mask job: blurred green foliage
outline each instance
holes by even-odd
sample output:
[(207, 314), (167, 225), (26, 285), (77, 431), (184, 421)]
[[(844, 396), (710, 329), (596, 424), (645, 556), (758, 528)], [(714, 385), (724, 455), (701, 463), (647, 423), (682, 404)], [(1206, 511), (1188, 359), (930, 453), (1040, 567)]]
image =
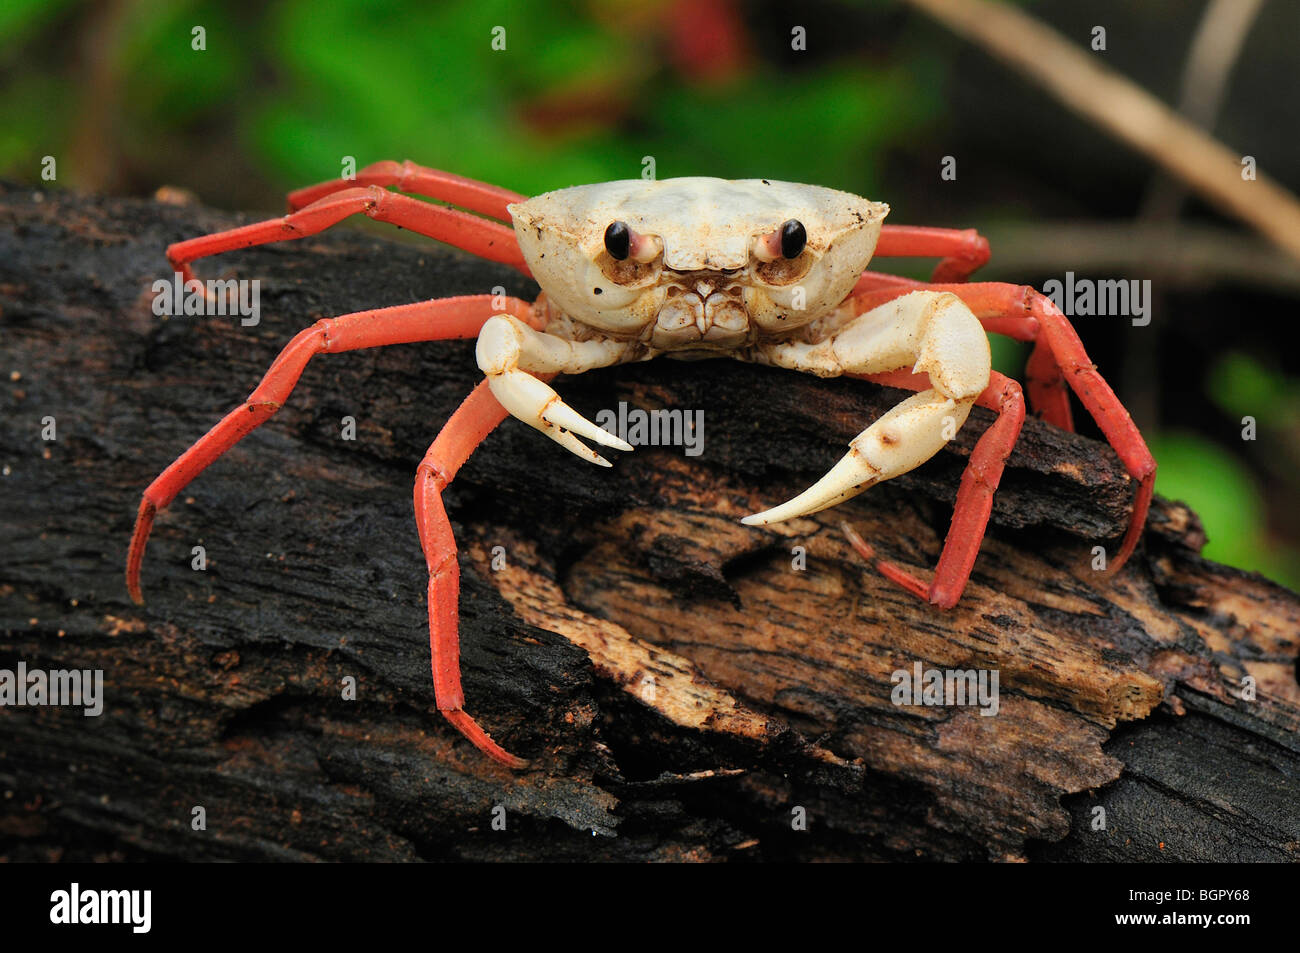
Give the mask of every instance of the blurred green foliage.
[[(1163, 436), (1152, 448), (1161, 467), (1156, 488), (1165, 495), (1193, 502), (1212, 537), (1204, 552), (1208, 558), (1257, 571), (1295, 586), (1300, 580), (1300, 550), (1279, 535), (1268, 519), (1260, 482), (1241, 459), (1202, 438), (1188, 433)], [(1206, 390), (1243, 441), (1243, 446), (1256, 447), (1257, 466), (1283, 487), (1294, 487), (1300, 467), (1300, 383), (1245, 353), (1229, 350), (1208, 371)]]
[[(103, 75), (122, 85), (113, 143), (129, 168), (162, 170), (158, 146), (203, 125), (234, 134), (214, 146), (250, 160), (262, 176), (286, 185), (338, 176), (344, 155), (364, 164), (377, 158), (408, 157), (532, 194), (569, 184), (641, 176), (643, 156), (655, 156), (659, 177), (707, 173), (729, 177), (786, 177), (864, 191), (876, 182), (875, 160), (888, 144), (941, 115), (936, 65), (918, 59), (906, 69), (847, 58), (815, 70), (779, 72), (741, 67), (730, 76), (701, 84), (664, 61), (666, 3), (561, 0), (547, 5), (501, 0), (330, 2), (287, 0), (257, 9), (255, 27), (217, 0), (122, 3), (119, 22), (101, 32), (122, 38), (116, 48), (98, 51), (111, 61)], [(32, 169), (32, 146), (54, 153), (71, 145), (87, 76), (28, 69), (6, 69), (21, 80), (0, 98), (0, 168), (13, 175)], [(25, 54), (24, 41), (74, 4), (16, 0), (0, 16), (0, 67), (14, 67)], [(559, 111), (559, 121), (539, 125), (528, 120), (531, 105)], [(491, 25), (505, 25), (506, 51), (491, 51)], [(206, 31), (204, 51), (191, 49), (191, 30), (197, 23)], [(581, 109), (595, 107), (596, 115), (584, 122)]]
[[(744, 17), (729, 24), (741, 52), (729, 65), (673, 58), (673, 28), (686, 8), (664, 0), (600, 0), (523, 3), (512, 0), (446, 0), (429, 4), (398, 0), (283, 0), (273, 3), (142, 0), (97, 4), (64, 0), (6, 0), (0, 9), (0, 174), (35, 182), (42, 155), (60, 156), (60, 184), (147, 191), (163, 183), (192, 187), (207, 201), (269, 203), (276, 192), (338, 176), (346, 156), (361, 166), (378, 159), (408, 158), (532, 194), (572, 184), (641, 176), (643, 157), (654, 156), (657, 176), (779, 177), (880, 196), (882, 156), (945, 122), (947, 65), (930, 48), (905, 42), (881, 57), (854, 49), (794, 65), (749, 43)], [(1199, 512), (1211, 537), (1206, 556), (1300, 585), (1300, 554), (1271, 529), (1259, 472), (1278, 467), (1280, 485), (1293, 487), (1300, 462), (1300, 383), (1231, 351), (1210, 372), (1205, 390), (1228, 422), (1253, 413), (1271, 452), (1229, 452), (1231, 429), (1215, 425), (1218, 441), (1184, 430), (1147, 435), (1160, 465), (1157, 490), (1185, 500)], [(1014, 376), (1023, 370), (1026, 348), (1015, 342), (994, 338), (995, 367)], [(891, 3), (855, 6), (852, 16), (897, 14)], [(90, 180), (91, 154), (108, 158), (106, 179)], [(492, 50), (492, 26), (505, 26), (505, 51)], [(192, 29), (204, 27), (206, 50), (192, 49)]]

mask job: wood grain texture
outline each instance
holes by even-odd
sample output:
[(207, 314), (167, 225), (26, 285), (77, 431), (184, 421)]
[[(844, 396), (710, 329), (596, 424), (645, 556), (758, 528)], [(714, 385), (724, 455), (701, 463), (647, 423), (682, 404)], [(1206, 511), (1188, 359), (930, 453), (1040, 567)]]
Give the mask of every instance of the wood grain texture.
[[(1187, 507), (1158, 498), (1140, 554), (1112, 581), (1091, 570), (1093, 545), (1115, 545), (1133, 489), (1113, 454), (1099, 443), (1029, 420), (995, 503), (993, 525), (962, 603), (940, 614), (865, 568), (837, 527), (845, 518), (888, 558), (927, 570), (936, 561), (964, 460), (991, 416), (977, 409), (951, 448), (919, 470), (825, 514), (759, 530), (740, 526), (739, 517), (787, 498), (824, 473), (866, 423), (904, 395), (858, 381), (827, 381), (727, 362), (661, 362), (561, 379), (557, 389), (584, 414), (619, 406), (704, 410), (704, 453), (645, 446), (598, 470), (510, 420), (486, 441), (445, 495), (462, 550), (462, 641), (468, 711), (534, 768), (516, 775), (485, 760), (436, 714), (428, 668), (423, 566), (410, 508), (415, 466), (439, 427), (478, 378), (469, 341), (317, 357), (283, 411), (196, 480), (159, 519), (144, 567), (145, 607), (127, 600), (121, 570), (139, 493), (162, 468), (248, 393), (291, 334), (321, 317), (437, 296), (483, 292), (536, 293), (529, 281), (461, 255), (353, 229), (199, 262), (199, 274), (260, 279), (262, 319), (155, 317), (149, 303), (168, 242), (247, 221), (201, 208), (0, 188), (0, 304), (4, 338), (0, 544), (0, 668), (103, 668), (107, 707), (97, 719), (68, 708), (0, 708), (0, 857), (173, 859), (1139, 859), (1296, 860), (1300, 855), (1299, 598), (1264, 579), (1202, 560), (1203, 531)], [(924, 668), (997, 670), (1001, 694), (995, 718), (974, 707), (901, 707), (891, 703), (891, 672)], [(192, 546), (205, 546), (208, 570), (190, 569)], [(206, 807), (207, 831), (190, 830), (193, 806)], [(356, 417), (357, 440), (340, 440), (342, 417)], [(57, 418), (57, 441), (40, 440), (44, 416)], [(358, 679), (357, 701), (340, 697), (345, 676)], [(505, 806), (507, 831), (491, 829), (495, 805)], [(791, 830), (793, 808), (805, 808), (808, 830)], [(1245, 675), (1256, 679), (1256, 699), (1241, 699)]]

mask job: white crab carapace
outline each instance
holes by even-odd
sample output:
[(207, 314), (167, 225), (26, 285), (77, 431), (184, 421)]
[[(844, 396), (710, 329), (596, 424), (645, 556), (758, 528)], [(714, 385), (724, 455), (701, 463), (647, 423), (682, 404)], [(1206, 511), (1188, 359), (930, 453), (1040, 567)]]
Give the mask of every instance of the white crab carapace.
[(829, 188), (764, 180), (731, 181), (698, 177), (657, 181), (629, 180), (563, 189), (509, 206), (522, 252), (543, 293), (538, 306), (545, 309), (546, 326), (539, 332), (511, 315), (491, 317), (478, 336), (477, 358), (494, 395), (511, 414), (593, 463), (610, 464), (577, 438), (626, 451), (633, 448), (572, 410), (539, 375), (567, 374), (660, 356), (689, 357), (724, 356), (826, 376), (882, 373), (905, 368), (929, 375), (931, 387), (901, 402), (850, 442), (850, 452), (816, 484), (788, 503), (744, 519), (751, 524), (776, 522), (823, 509), (923, 463), (956, 433), (991, 377), (989, 343), (979, 320), (955, 294), (923, 291), (906, 295), (857, 315), (849, 295), (872, 256), (888, 206)]

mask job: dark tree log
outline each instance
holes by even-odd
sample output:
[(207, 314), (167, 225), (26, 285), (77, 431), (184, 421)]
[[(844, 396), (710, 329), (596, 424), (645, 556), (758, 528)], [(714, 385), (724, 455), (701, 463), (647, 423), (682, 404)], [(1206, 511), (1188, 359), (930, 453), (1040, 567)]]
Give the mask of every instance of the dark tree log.
[[(0, 858), (381, 859), (1296, 859), (1300, 854), (1300, 691), (1295, 680), (1300, 599), (1264, 579), (1202, 560), (1203, 531), (1186, 506), (1157, 499), (1142, 550), (1115, 580), (1092, 570), (1094, 545), (1114, 546), (1126, 520), (1133, 485), (1104, 445), (1030, 420), (1010, 462), (973, 580), (955, 611), (936, 612), (864, 567), (837, 528), (845, 518), (891, 559), (927, 570), (935, 563), (964, 461), (991, 416), (978, 410), (951, 448), (919, 470), (828, 513), (759, 531), (736, 521), (805, 487), (839, 458), (848, 439), (903, 395), (856, 381), (827, 381), (727, 362), (659, 362), (562, 380), (564, 396), (585, 414), (619, 405), (705, 410), (704, 454), (644, 446), (604, 471), (575, 459), (514, 420), (492, 434), (445, 495), (462, 549), (462, 632), (467, 708), (509, 749), (534, 760), (531, 770), (513, 774), (482, 757), (436, 714), (428, 667), (423, 566), (411, 514), (414, 467), (440, 426), (478, 378), (469, 341), (318, 357), (281, 413), (200, 477), (159, 518), (144, 570), (145, 607), (133, 606), (122, 583), (125, 550), (140, 492), (159, 471), (247, 393), (291, 334), (321, 317), (437, 296), (536, 289), (507, 270), (439, 249), (349, 229), (200, 262), (200, 274), (261, 279), (262, 321), (153, 315), (151, 283), (167, 276), (166, 244), (237, 222), (201, 207), (0, 190), (0, 302), (4, 322), (3, 505), (0, 532), (0, 668), (104, 669), (105, 713), (46, 707), (0, 708)], [(971, 707), (898, 707), (890, 701), (892, 671), (924, 667), (997, 670), (1001, 686), (996, 718)], [(191, 830), (193, 807), (206, 808), (207, 830)], [(340, 439), (343, 417), (356, 418), (356, 440)], [(42, 418), (55, 417), (57, 440), (42, 440)], [(206, 572), (190, 568), (196, 545), (206, 549)], [(494, 806), (505, 806), (506, 832), (492, 829)], [(355, 702), (341, 697), (347, 675), (359, 684)], [(807, 831), (792, 830), (794, 808), (805, 808)]]

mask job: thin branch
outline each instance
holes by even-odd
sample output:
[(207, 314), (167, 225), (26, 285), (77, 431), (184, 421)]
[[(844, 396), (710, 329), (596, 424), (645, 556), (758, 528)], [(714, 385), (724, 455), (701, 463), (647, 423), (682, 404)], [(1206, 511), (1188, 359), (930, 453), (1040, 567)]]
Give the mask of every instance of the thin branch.
[(1191, 46), (1184, 72), (1179, 112), (1205, 130), (1212, 130), (1221, 108), (1231, 71), (1238, 59), (1246, 38), (1265, 0), (1212, 0), (1207, 7)]
[(907, 0), (912, 4), (1042, 86), (1066, 105), (1153, 160), (1219, 208), (1243, 220), (1300, 261), (1300, 203), (1288, 190), (1262, 172), (1253, 181), (1242, 180), (1241, 157), (1182, 117), (1141, 87), (1126, 79), (1052, 29), (1014, 7), (985, 0)]
[[(1230, 74), (1239, 57), (1246, 38), (1264, 4), (1264, 0), (1210, 0), (1190, 46), (1182, 77), (1179, 113), (1209, 134), (1213, 133), (1227, 91)], [(1151, 221), (1171, 221), (1177, 218), (1187, 196), (1186, 188), (1162, 172), (1157, 172), (1143, 201), (1139, 218)]]

